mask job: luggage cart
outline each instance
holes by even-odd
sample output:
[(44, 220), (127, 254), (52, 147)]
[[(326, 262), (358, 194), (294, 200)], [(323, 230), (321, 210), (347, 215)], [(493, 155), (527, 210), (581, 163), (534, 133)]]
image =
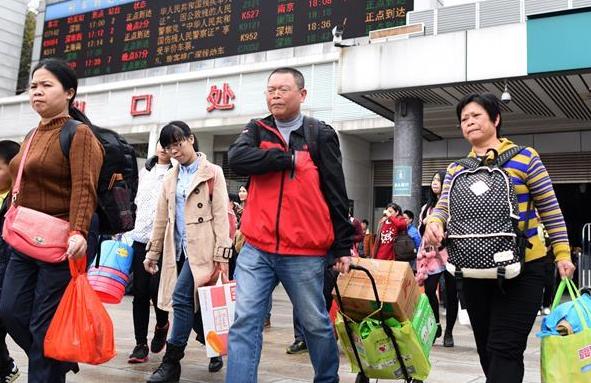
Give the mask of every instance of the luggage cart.
[(582, 252), (578, 258), (578, 262), (577, 263), (579, 288), (591, 288), (591, 222), (584, 225), (582, 232)]
[[(404, 378), (407, 383), (415, 382), (411, 377), (409, 372), (402, 357), (398, 343), (392, 331), (385, 322), (385, 318), (382, 310), (379, 310), (379, 319), (384, 330), (389, 339), (391, 340), (395, 350), (398, 362), (400, 364)], [(369, 383), (369, 379), (364, 371), (349, 325), (349, 320), (345, 314), (343, 318), (347, 335), (351, 344), (360, 372), (356, 380), (356, 383)], [(367, 275), (371, 282), (377, 305), (381, 307), (381, 303), (379, 296), (375, 280), (370, 272), (364, 267), (352, 264), (350, 267), (351, 270), (357, 270), (362, 271)], [(338, 284), (335, 284), (335, 289), (339, 310), (342, 315), (344, 310)]]

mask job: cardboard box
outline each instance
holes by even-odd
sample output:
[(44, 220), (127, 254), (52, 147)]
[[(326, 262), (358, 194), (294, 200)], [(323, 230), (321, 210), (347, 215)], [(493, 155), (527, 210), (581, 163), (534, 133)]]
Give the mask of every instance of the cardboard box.
[(199, 301), (205, 337), (207, 358), (222, 356), (227, 354), (228, 333), (234, 319), (234, 315), (236, 296), (235, 292), (236, 288), (236, 282), (232, 282), (225, 284), (218, 284), (214, 286), (198, 287)]
[[(408, 262), (400, 262), (361, 258), (353, 258), (353, 263), (364, 267), (369, 270), (376, 282), (379, 298), (383, 303), (383, 311), (386, 318), (393, 317), (401, 321), (410, 320), (418, 303), (419, 295), (419, 289), (410, 266)], [(353, 270), (349, 273), (340, 275), (337, 281), (338, 286), (343, 302), (342, 311), (354, 320), (358, 321), (375, 312), (379, 307), (376, 301), (371, 282), (366, 273), (358, 270)], [(332, 295), (337, 296), (334, 290)]]

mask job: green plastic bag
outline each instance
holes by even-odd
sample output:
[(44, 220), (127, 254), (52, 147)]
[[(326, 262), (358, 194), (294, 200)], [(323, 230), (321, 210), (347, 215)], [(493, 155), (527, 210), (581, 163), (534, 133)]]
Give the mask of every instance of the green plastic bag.
[[(405, 379), (400, 365), (392, 342), (385, 333), (380, 321), (376, 319), (367, 318), (359, 323), (347, 319), (348, 324), (365, 373), (368, 378), (395, 379)], [(430, 363), (423, 350), (410, 321), (400, 322), (393, 318), (386, 319), (386, 324), (390, 327), (396, 339), (408, 372), (413, 379), (423, 380), (427, 379), (431, 369)], [(349, 360), (354, 373), (361, 372), (345, 327), (345, 320), (339, 311), (335, 322), (335, 326), (342, 346)]]
[(413, 330), (414, 330), (425, 355), (428, 358), (433, 345), (437, 329), (435, 317), (427, 296), (424, 293), (420, 295), (419, 300), (411, 321)]
[(571, 298), (574, 302), (577, 313), (583, 326), (583, 330), (577, 333), (566, 336), (557, 336), (553, 335), (542, 338), (541, 347), (541, 370), (543, 383), (587, 383), (591, 382), (591, 330), (582, 314), (586, 308), (575, 300), (581, 296), (571, 279), (564, 278), (559, 286), (552, 308), (553, 311), (559, 303), (565, 287), (567, 287)]

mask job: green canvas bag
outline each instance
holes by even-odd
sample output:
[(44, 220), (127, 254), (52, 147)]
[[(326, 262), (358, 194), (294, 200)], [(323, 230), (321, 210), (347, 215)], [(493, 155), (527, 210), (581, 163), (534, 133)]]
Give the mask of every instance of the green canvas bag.
[[(405, 379), (391, 339), (387, 336), (380, 321), (376, 319), (367, 318), (358, 323), (348, 318), (347, 323), (351, 331), (352, 338), (361, 361), (363, 370), (368, 378), (395, 379)], [(413, 379), (426, 380), (431, 370), (431, 365), (419, 341), (410, 321), (400, 322), (393, 318), (388, 318), (385, 322), (392, 331), (396, 339), (408, 372)], [(335, 323), (339, 339), (352, 367), (352, 372), (356, 373), (360, 371), (351, 343), (347, 334), (345, 320), (339, 311)]]
[(576, 287), (571, 279), (565, 278), (560, 284), (552, 307), (552, 311), (557, 307), (566, 286), (573, 301), (575, 309), (583, 327), (582, 331), (571, 335), (563, 336), (552, 335), (542, 338), (541, 347), (541, 371), (543, 383), (587, 383), (591, 382), (591, 329), (588, 325), (584, 317), (583, 312), (588, 310), (584, 305), (577, 301), (581, 296)]

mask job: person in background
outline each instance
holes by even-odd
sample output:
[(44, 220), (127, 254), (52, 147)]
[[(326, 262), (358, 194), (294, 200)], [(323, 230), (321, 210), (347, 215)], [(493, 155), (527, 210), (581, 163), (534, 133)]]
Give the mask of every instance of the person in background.
[[(200, 343), (205, 344), (205, 336), (199, 306), (197, 288), (215, 282), (219, 273), (228, 278), (228, 262), (232, 253), (228, 217), (228, 197), (224, 175), (220, 167), (209, 162), (204, 154), (198, 151), (197, 140), (186, 123), (179, 121), (173, 121), (164, 126), (160, 134), (159, 142), (167, 153), (178, 162), (166, 175), (156, 209), (151, 236), (146, 248), (144, 267), (152, 275), (159, 270), (158, 263), (162, 257), (162, 268), (158, 296), (158, 307), (167, 311), (173, 310), (172, 326), (162, 362), (147, 381), (152, 383), (177, 382), (181, 375), (181, 364), (190, 334), (194, 330)], [(222, 357), (212, 357), (208, 366), (209, 372), (218, 372), (223, 366)]]
[(371, 257), (374, 241), (374, 236), (371, 232), (369, 225), (369, 221), (366, 219), (362, 219), (362, 229), (364, 234), (364, 238), (362, 242), (360, 247), (362, 251), (360, 250), (360, 257)]
[[(96, 209), (98, 180), (104, 157), (104, 149), (90, 128), (91, 123), (86, 116), (73, 105), (78, 85), (76, 74), (65, 62), (57, 59), (43, 59), (33, 68), (29, 96), (32, 108), (41, 118), (35, 132), (27, 137), (19, 152), (10, 162), (11, 178), (16, 179), (26, 143), (30, 143), (16, 204), (69, 221), (70, 230), (65, 256), (73, 260), (86, 256), (88, 233), (92, 216)], [(28, 381), (36, 383), (63, 383), (69, 371), (78, 372), (78, 364), (58, 361), (44, 356), (44, 338), (71, 277), (68, 258), (58, 263), (49, 263), (33, 258), (28, 254), (22, 254), (9, 247), (9, 262), (6, 269), (0, 301), (0, 315), (12, 338), (28, 355)], [(59, 138), (61, 129), (71, 117), (83, 123), (76, 127), (68, 159), (62, 152)]]
[(353, 238), (352, 256), (360, 256), (359, 251), (359, 245), (362, 244), (364, 237), (364, 232), (360, 221), (351, 214), (351, 211), (349, 211), (349, 219), (354, 228), (355, 232)]
[[(408, 209), (403, 212), (403, 216), (407, 223), (407, 232), (409, 236), (413, 241), (415, 246), (415, 253), (419, 254), (418, 253), (419, 248), (421, 243), (421, 237), (419, 232), (417, 228), (413, 225), (414, 217), (414, 213)], [(414, 271), (416, 271), (416, 259), (411, 261), (411, 266)]]
[[(434, 313), (437, 325), (436, 339), (442, 335), (439, 312), (439, 298), (443, 299), (443, 294), (437, 295), (437, 289), (443, 276), (445, 283), (445, 287), (444, 293), (447, 304), (446, 319), (446, 331), (444, 339), (444, 346), (449, 347), (453, 347), (453, 340), (452, 331), (456, 320), (458, 308), (458, 300), (455, 279), (445, 268), (447, 261), (447, 249), (422, 245), (417, 255), (417, 270), (416, 279), (419, 284), (425, 287), (425, 293), (429, 299), (430, 305)], [(441, 195), (442, 189), (442, 183), (445, 176), (445, 171), (441, 170), (433, 174), (430, 190), (428, 202), (421, 209), (419, 225), (419, 232), (424, 233), (427, 221)]]
[[(149, 241), (153, 226), (153, 221), (156, 209), (156, 205), (162, 189), (165, 175), (172, 166), (170, 154), (158, 143), (156, 149), (156, 154), (147, 160), (139, 176), (138, 190), (135, 201), (137, 208), (135, 226), (130, 235), (133, 240), (134, 257), (132, 262), (133, 280), (132, 284), (133, 302), (133, 320), (136, 345), (128, 357), (128, 363), (143, 363), (148, 360), (149, 352), (158, 353), (164, 348), (169, 328), (168, 312), (159, 309), (157, 304), (158, 296), (158, 287), (160, 279), (160, 271), (152, 275), (146, 271), (143, 265), (146, 252), (146, 245)], [(150, 315), (150, 302), (152, 302), (156, 318), (156, 323), (152, 340), (149, 349), (147, 341), (148, 330)], [(161, 261), (158, 268), (161, 269)]]
[(395, 203), (389, 203), (387, 208), (384, 213), (385, 215), (378, 229), (378, 237), (375, 244), (372, 258), (384, 260), (396, 260), (396, 257), (394, 249), (394, 243), (399, 231), (405, 231), (407, 226), (406, 221), (403, 217), (401, 207)]
[[(0, 145), (0, 233), (4, 222), (4, 216), (8, 208), (9, 199), (7, 197), (10, 191), (12, 184), (12, 180), (9, 167), (9, 164), (13, 157), (19, 152), (20, 146), (18, 143), (8, 140), (1, 140)], [(20, 372), (13, 358), (11, 358), (6, 344), (7, 328), (0, 319), (0, 383), (9, 383), (14, 381), (20, 376)], [(1, 297), (4, 277), (9, 258), (8, 246), (0, 235), (0, 295)]]
[[(525, 264), (517, 277), (504, 281), (501, 287), (497, 280), (464, 278), (462, 291), (472, 327), (482, 368), (488, 383), (521, 383), (524, 375), (524, 358), (528, 337), (534, 324), (543, 294), (545, 267), (543, 258), (546, 254), (546, 245), (538, 236), (539, 215), (549, 234), (558, 271), (563, 278), (571, 278), (576, 268), (571, 261), (570, 249), (566, 227), (548, 172), (535, 149), (527, 146), (502, 166), (513, 180), (513, 187), (519, 203), (519, 230), (525, 230), (527, 219), (530, 228), (525, 234), (531, 246), (525, 250)], [(473, 158), (480, 157), (489, 158), (490, 148), (500, 155), (516, 146), (513, 142), (501, 136), (502, 123), (500, 102), (495, 95), (488, 93), (467, 95), (457, 103), (456, 112), (462, 134), (472, 148), (468, 156)], [(463, 169), (462, 165), (455, 162), (449, 165), (443, 183), (442, 194), (428, 219), (423, 238), (425, 243), (434, 247), (441, 246), (449, 216), (449, 194), (450, 184), (455, 174)]]

